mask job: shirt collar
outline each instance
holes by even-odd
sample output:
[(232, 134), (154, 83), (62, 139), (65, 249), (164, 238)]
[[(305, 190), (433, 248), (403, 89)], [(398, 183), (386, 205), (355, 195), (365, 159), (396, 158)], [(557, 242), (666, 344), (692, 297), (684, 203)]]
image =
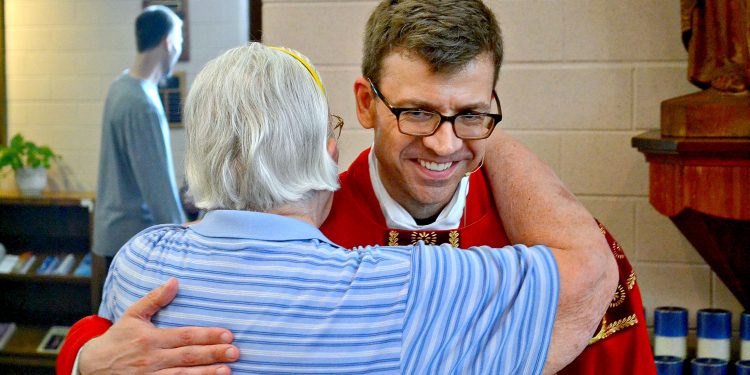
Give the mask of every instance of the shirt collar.
[(469, 189), (469, 180), (468, 175), (462, 178), (458, 187), (449, 203), (443, 209), (438, 216), (435, 222), (425, 225), (418, 225), (412, 216), (400, 204), (390, 197), (381, 180), (378, 171), (379, 166), (375, 154), (373, 146), (368, 157), (370, 176), (373, 189), (381, 207), (386, 223), (387, 227), (396, 229), (409, 230), (445, 230), (459, 228), (463, 216), (466, 203), (466, 199)]
[(303, 221), (274, 214), (247, 211), (227, 210), (215, 210), (207, 213), (201, 221), (188, 227), (189, 229), (203, 236), (213, 237), (247, 239), (273, 241), (301, 241), (318, 240), (334, 246), (339, 247), (330, 240), (317, 228)]

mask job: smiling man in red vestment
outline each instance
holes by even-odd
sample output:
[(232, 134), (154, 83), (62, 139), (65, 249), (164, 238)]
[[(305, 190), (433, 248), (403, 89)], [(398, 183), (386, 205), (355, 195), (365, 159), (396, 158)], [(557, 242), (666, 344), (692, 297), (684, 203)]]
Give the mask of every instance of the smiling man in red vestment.
[[(635, 276), (621, 248), (601, 225), (584, 226), (546, 219), (543, 211), (532, 213), (539, 217), (535, 225), (520, 226), (504, 213), (509, 205), (524, 205), (523, 193), (502, 176), (507, 168), (527, 168), (530, 172), (549, 171), (535, 156), (496, 127), (501, 119), (501, 102), (494, 90), (502, 60), (502, 39), (493, 13), (479, 0), (381, 1), (368, 21), (364, 40), (363, 75), (353, 83), (360, 125), (374, 131), (373, 148), (363, 152), (341, 176), (341, 190), (336, 192), (331, 213), (321, 229), (331, 240), (344, 246), (407, 244), (422, 240), (428, 243), (448, 243), (456, 247), (488, 245), (497, 247), (513, 243), (583, 246), (591, 243), (609, 245), (620, 269), (620, 281), (610, 306), (588, 347), (561, 374), (656, 374), (646, 331), (641, 299)], [(177, 367), (189, 373), (214, 373), (229, 369), (213, 363), (237, 359), (229, 344), (232, 335), (220, 328), (157, 329), (150, 326), (147, 319), (167, 300), (163, 298), (119, 323), (80, 352), (82, 367), (122, 361), (116, 365), (139, 373)], [(96, 317), (89, 317), (74, 326), (58, 362), (58, 371), (67, 374), (79, 349), (86, 341), (105, 332), (109, 324)], [(561, 184), (548, 198), (550, 206), (575, 199)], [(122, 342), (140, 343), (136, 349), (116, 358), (114, 354), (130, 345)]]

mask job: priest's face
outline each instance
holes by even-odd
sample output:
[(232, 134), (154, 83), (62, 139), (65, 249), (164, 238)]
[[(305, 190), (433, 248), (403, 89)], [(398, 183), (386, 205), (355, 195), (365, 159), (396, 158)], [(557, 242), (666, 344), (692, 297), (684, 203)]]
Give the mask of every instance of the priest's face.
[(360, 78), (354, 85), (358, 103), (358, 115), (363, 127), (374, 129), (374, 151), (379, 164), (379, 175), (389, 195), (400, 204), (416, 218), (428, 218), (440, 212), (451, 199), (464, 175), (476, 169), (484, 156), (486, 140), (464, 140), (457, 137), (450, 122), (446, 121), (439, 124), (434, 134), (427, 136), (417, 136), (405, 134), (401, 131), (395, 115), (385, 102), (393, 108), (406, 108), (437, 112), (445, 116), (452, 116), (459, 113), (491, 112), (496, 109), (492, 99), (494, 65), (489, 55), (481, 55), (459, 70), (450, 74), (433, 72), (430, 66), (420, 58), (397, 50), (384, 58), (381, 76), (374, 86), (380, 94), (380, 99), (374, 92), (365, 78)]

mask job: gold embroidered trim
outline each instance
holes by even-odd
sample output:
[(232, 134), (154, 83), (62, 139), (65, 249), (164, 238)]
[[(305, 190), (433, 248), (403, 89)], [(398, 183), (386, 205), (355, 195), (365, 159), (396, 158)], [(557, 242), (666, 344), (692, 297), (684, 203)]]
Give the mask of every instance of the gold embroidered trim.
[(625, 289), (624, 289), (622, 285), (618, 285), (615, 293), (613, 299), (610, 304), (610, 307), (616, 307), (620, 305), (625, 301), (626, 297)]
[(412, 232), (411, 235), (412, 244), (416, 244), (420, 240), (424, 241), (425, 245), (435, 245), (437, 241), (437, 234), (434, 232)]
[(602, 319), (601, 327), (598, 333), (589, 341), (589, 345), (591, 345), (610, 336), (615, 333), (626, 328), (638, 324), (638, 320), (635, 314), (627, 317), (616, 321), (610, 324), (607, 324), (606, 317)]
[(636, 275), (634, 271), (631, 271), (631, 272), (626, 281), (627, 283), (628, 290), (632, 290), (635, 285), (636, 281)]
[[(608, 238), (607, 240), (610, 244), (610, 248), (613, 254), (616, 258), (617, 259), (625, 259), (625, 255), (624, 251), (618, 242), (613, 239), (611, 242)], [(603, 235), (607, 238), (607, 232), (604, 226), (600, 223), (598, 223), (598, 226)]]
[(618, 242), (615, 242), (614, 245), (617, 252), (615, 254), (616, 258), (619, 259), (623, 259), (625, 258), (625, 254), (623, 249)]
[(459, 247), (459, 232), (457, 231), (451, 231), (449, 234), (449, 242), (452, 247), (457, 248)]
[(390, 246), (409, 245), (413, 245), (422, 240), (426, 245), (448, 244), (455, 248), (460, 247), (460, 231), (456, 230), (422, 231), (413, 231), (393, 229), (389, 229), (384, 235), (384, 242)]
[(389, 232), (388, 246), (398, 246), (398, 232), (393, 230)]

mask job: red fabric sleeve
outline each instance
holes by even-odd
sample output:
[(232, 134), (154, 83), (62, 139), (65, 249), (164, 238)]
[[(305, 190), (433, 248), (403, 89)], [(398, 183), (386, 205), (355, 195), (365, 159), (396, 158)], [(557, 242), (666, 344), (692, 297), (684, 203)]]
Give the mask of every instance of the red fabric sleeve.
[(69, 331), (58, 355), (56, 362), (56, 375), (70, 375), (78, 353), (81, 347), (90, 340), (101, 335), (107, 331), (113, 322), (95, 315), (90, 315), (80, 320), (73, 325)]
[[(656, 369), (645, 323), (645, 318), (642, 308), (634, 311), (641, 323), (636, 326), (621, 331), (605, 339), (590, 345), (569, 365), (559, 372), (559, 375), (598, 375), (602, 374), (613, 375), (657, 375)], [(637, 307), (642, 306), (640, 292), (636, 286), (631, 296)]]

